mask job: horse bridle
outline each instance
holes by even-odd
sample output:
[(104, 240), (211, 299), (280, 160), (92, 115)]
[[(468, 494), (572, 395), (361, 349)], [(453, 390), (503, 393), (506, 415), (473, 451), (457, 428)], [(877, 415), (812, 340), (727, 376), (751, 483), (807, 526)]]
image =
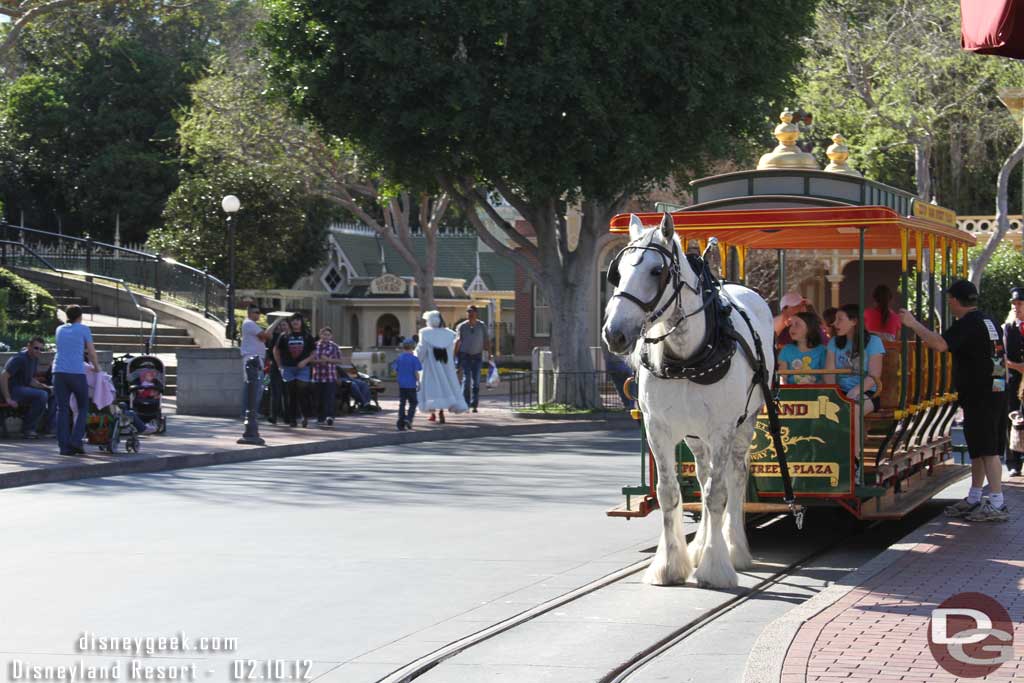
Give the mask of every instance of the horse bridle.
[[(657, 323), (674, 302), (681, 312), (679, 316), (666, 333), (658, 337), (642, 337), (645, 343), (659, 343), (669, 336), (688, 318), (705, 311), (715, 297), (713, 292), (704, 291), (701, 285), (701, 272), (695, 272), (697, 279), (696, 286), (692, 285), (683, 278), (678, 242), (673, 239), (671, 251), (662, 245), (651, 242), (645, 244), (629, 243), (613, 258), (608, 271), (608, 282), (616, 288), (611, 298), (621, 297), (636, 305), (644, 312), (649, 314), (644, 321), (644, 336), (648, 328)], [(656, 293), (649, 301), (644, 301), (629, 292), (619, 290), (618, 286), (621, 280), (618, 270), (619, 264), (624, 255), (631, 251), (652, 251), (661, 256), (663, 267)], [(702, 299), (702, 305), (690, 313), (683, 311), (680, 294), (684, 287)], [(658, 302), (662, 300), (671, 280), (672, 294), (659, 308)], [(702, 256), (701, 268), (706, 268), (706, 262)], [(708, 249), (714, 244), (709, 240)]]

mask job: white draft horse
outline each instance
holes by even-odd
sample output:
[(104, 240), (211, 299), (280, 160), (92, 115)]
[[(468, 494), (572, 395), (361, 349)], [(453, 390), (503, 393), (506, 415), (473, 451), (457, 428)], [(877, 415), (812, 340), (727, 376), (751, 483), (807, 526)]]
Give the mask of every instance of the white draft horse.
[[(742, 351), (733, 354), (727, 371), (711, 385), (685, 379), (659, 377), (666, 364), (680, 366), (708, 350), (706, 307), (710, 296), (675, 233), (672, 216), (666, 212), (659, 228), (646, 229), (635, 214), (630, 219), (630, 243), (621, 251), (609, 273), (609, 281), (617, 287), (606, 308), (606, 321), (601, 333), (610, 351), (620, 355), (630, 354), (638, 373), (638, 399), (658, 473), (657, 494), (664, 519), (656, 556), (643, 577), (646, 583), (661, 585), (684, 584), (692, 572), (700, 587), (731, 588), (738, 584), (737, 570), (748, 570), (753, 563), (745, 533), (743, 508), (748, 472), (748, 454), (758, 414), (764, 404), (764, 394), (754, 386), (755, 368)], [(758, 335), (769, 384), (775, 372), (772, 317), (768, 304), (754, 291), (732, 283), (721, 288), (731, 307), (727, 316), (736, 332), (756, 351), (749, 325), (737, 309), (742, 308)], [(695, 456), (697, 477), (702, 491), (702, 516), (693, 545), (688, 551), (684, 530), (675, 454), (677, 444), (684, 440)]]

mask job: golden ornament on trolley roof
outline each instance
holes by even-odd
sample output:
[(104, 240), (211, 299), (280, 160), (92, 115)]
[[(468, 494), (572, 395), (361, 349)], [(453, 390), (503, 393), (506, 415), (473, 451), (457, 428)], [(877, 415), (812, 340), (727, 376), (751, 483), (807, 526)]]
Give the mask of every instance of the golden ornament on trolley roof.
[(769, 169), (807, 169), (820, 170), (820, 168), (812, 155), (799, 149), (795, 144), (800, 135), (799, 127), (793, 123), (793, 112), (787, 109), (780, 116), (781, 123), (776, 126), (773, 134), (780, 143), (773, 151), (762, 156), (757, 166), (758, 170)]
[(836, 133), (831, 138), (834, 143), (827, 148), (826, 154), (831, 161), (824, 170), (829, 172), (854, 176), (861, 177), (861, 173), (849, 166), (847, 162), (849, 155), (849, 149), (846, 143), (843, 135)]

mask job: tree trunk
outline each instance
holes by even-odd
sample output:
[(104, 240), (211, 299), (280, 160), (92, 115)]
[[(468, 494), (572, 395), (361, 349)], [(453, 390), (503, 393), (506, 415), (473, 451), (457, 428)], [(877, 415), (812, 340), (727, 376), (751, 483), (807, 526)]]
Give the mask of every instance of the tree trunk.
[(919, 199), (925, 202), (931, 201), (932, 195), (932, 187), (930, 166), (931, 160), (931, 141), (929, 137), (915, 142), (914, 146), (915, 154), (915, 177), (917, 189), (917, 195)]
[(415, 277), (421, 314), (435, 309), (435, 302), (433, 288), (434, 272), (423, 269), (419, 272), (415, 273)]
[(546, 295), (551, 305), (552, 328), (550, 341), (554, 366), (556, 370), (554, 393), (556, 402), (582, 408), (601, 409), (600, 376), (596, 375), (591, 349), (594, 343), (596, 298), (593, 283), (595, 275), (597, 239), (602, 228), (606, 229), (612, 214), (608, 208), (594, 202), (585, 202), (580, 231), (580, 238), (574, 251), (568, 251), (564, 220), (552, 216), (555, 224), (544, 230), (545, 238), (538, 232), (538, 244)]
[(981, 282), (981, 275), (1009, 228), (1008, 190), (1010, 174), (1014, 167), (1024, 159), (1024, 139), (1023, 139), (1004, 162), (999, 173), (997, 183), (996, 210), (996, 222), (997, 230), (990, 238), (984, 249), (970, 264), (970, 279), (980, 290)]

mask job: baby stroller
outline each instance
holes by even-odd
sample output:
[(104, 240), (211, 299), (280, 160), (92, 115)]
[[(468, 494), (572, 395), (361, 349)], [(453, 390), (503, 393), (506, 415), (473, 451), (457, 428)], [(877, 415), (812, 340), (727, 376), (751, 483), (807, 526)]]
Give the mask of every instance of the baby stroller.
[(138, 432), (126, 411), (126, 404), (111, 405), (101, 409), (97, 409), (95, 404), (90, 401), (90, 411), (87, 419), (86, 436), (88, 443), (96, 445), (103, 451), (116, 454), (120, 440), (124, 439), (125, 451), (138, 453), (140, 441), (138, 437)]
[(146, 423), (155, 422), (157, 427), (156, 434), (163, 434), (166, 430), (166, 417), (162, 415), (162, 395), (165, 380), (163, 363), (155, 356), (142, 355), (142, 356), (123, 358), (126, 362), (125, 388), (128, 406)]

